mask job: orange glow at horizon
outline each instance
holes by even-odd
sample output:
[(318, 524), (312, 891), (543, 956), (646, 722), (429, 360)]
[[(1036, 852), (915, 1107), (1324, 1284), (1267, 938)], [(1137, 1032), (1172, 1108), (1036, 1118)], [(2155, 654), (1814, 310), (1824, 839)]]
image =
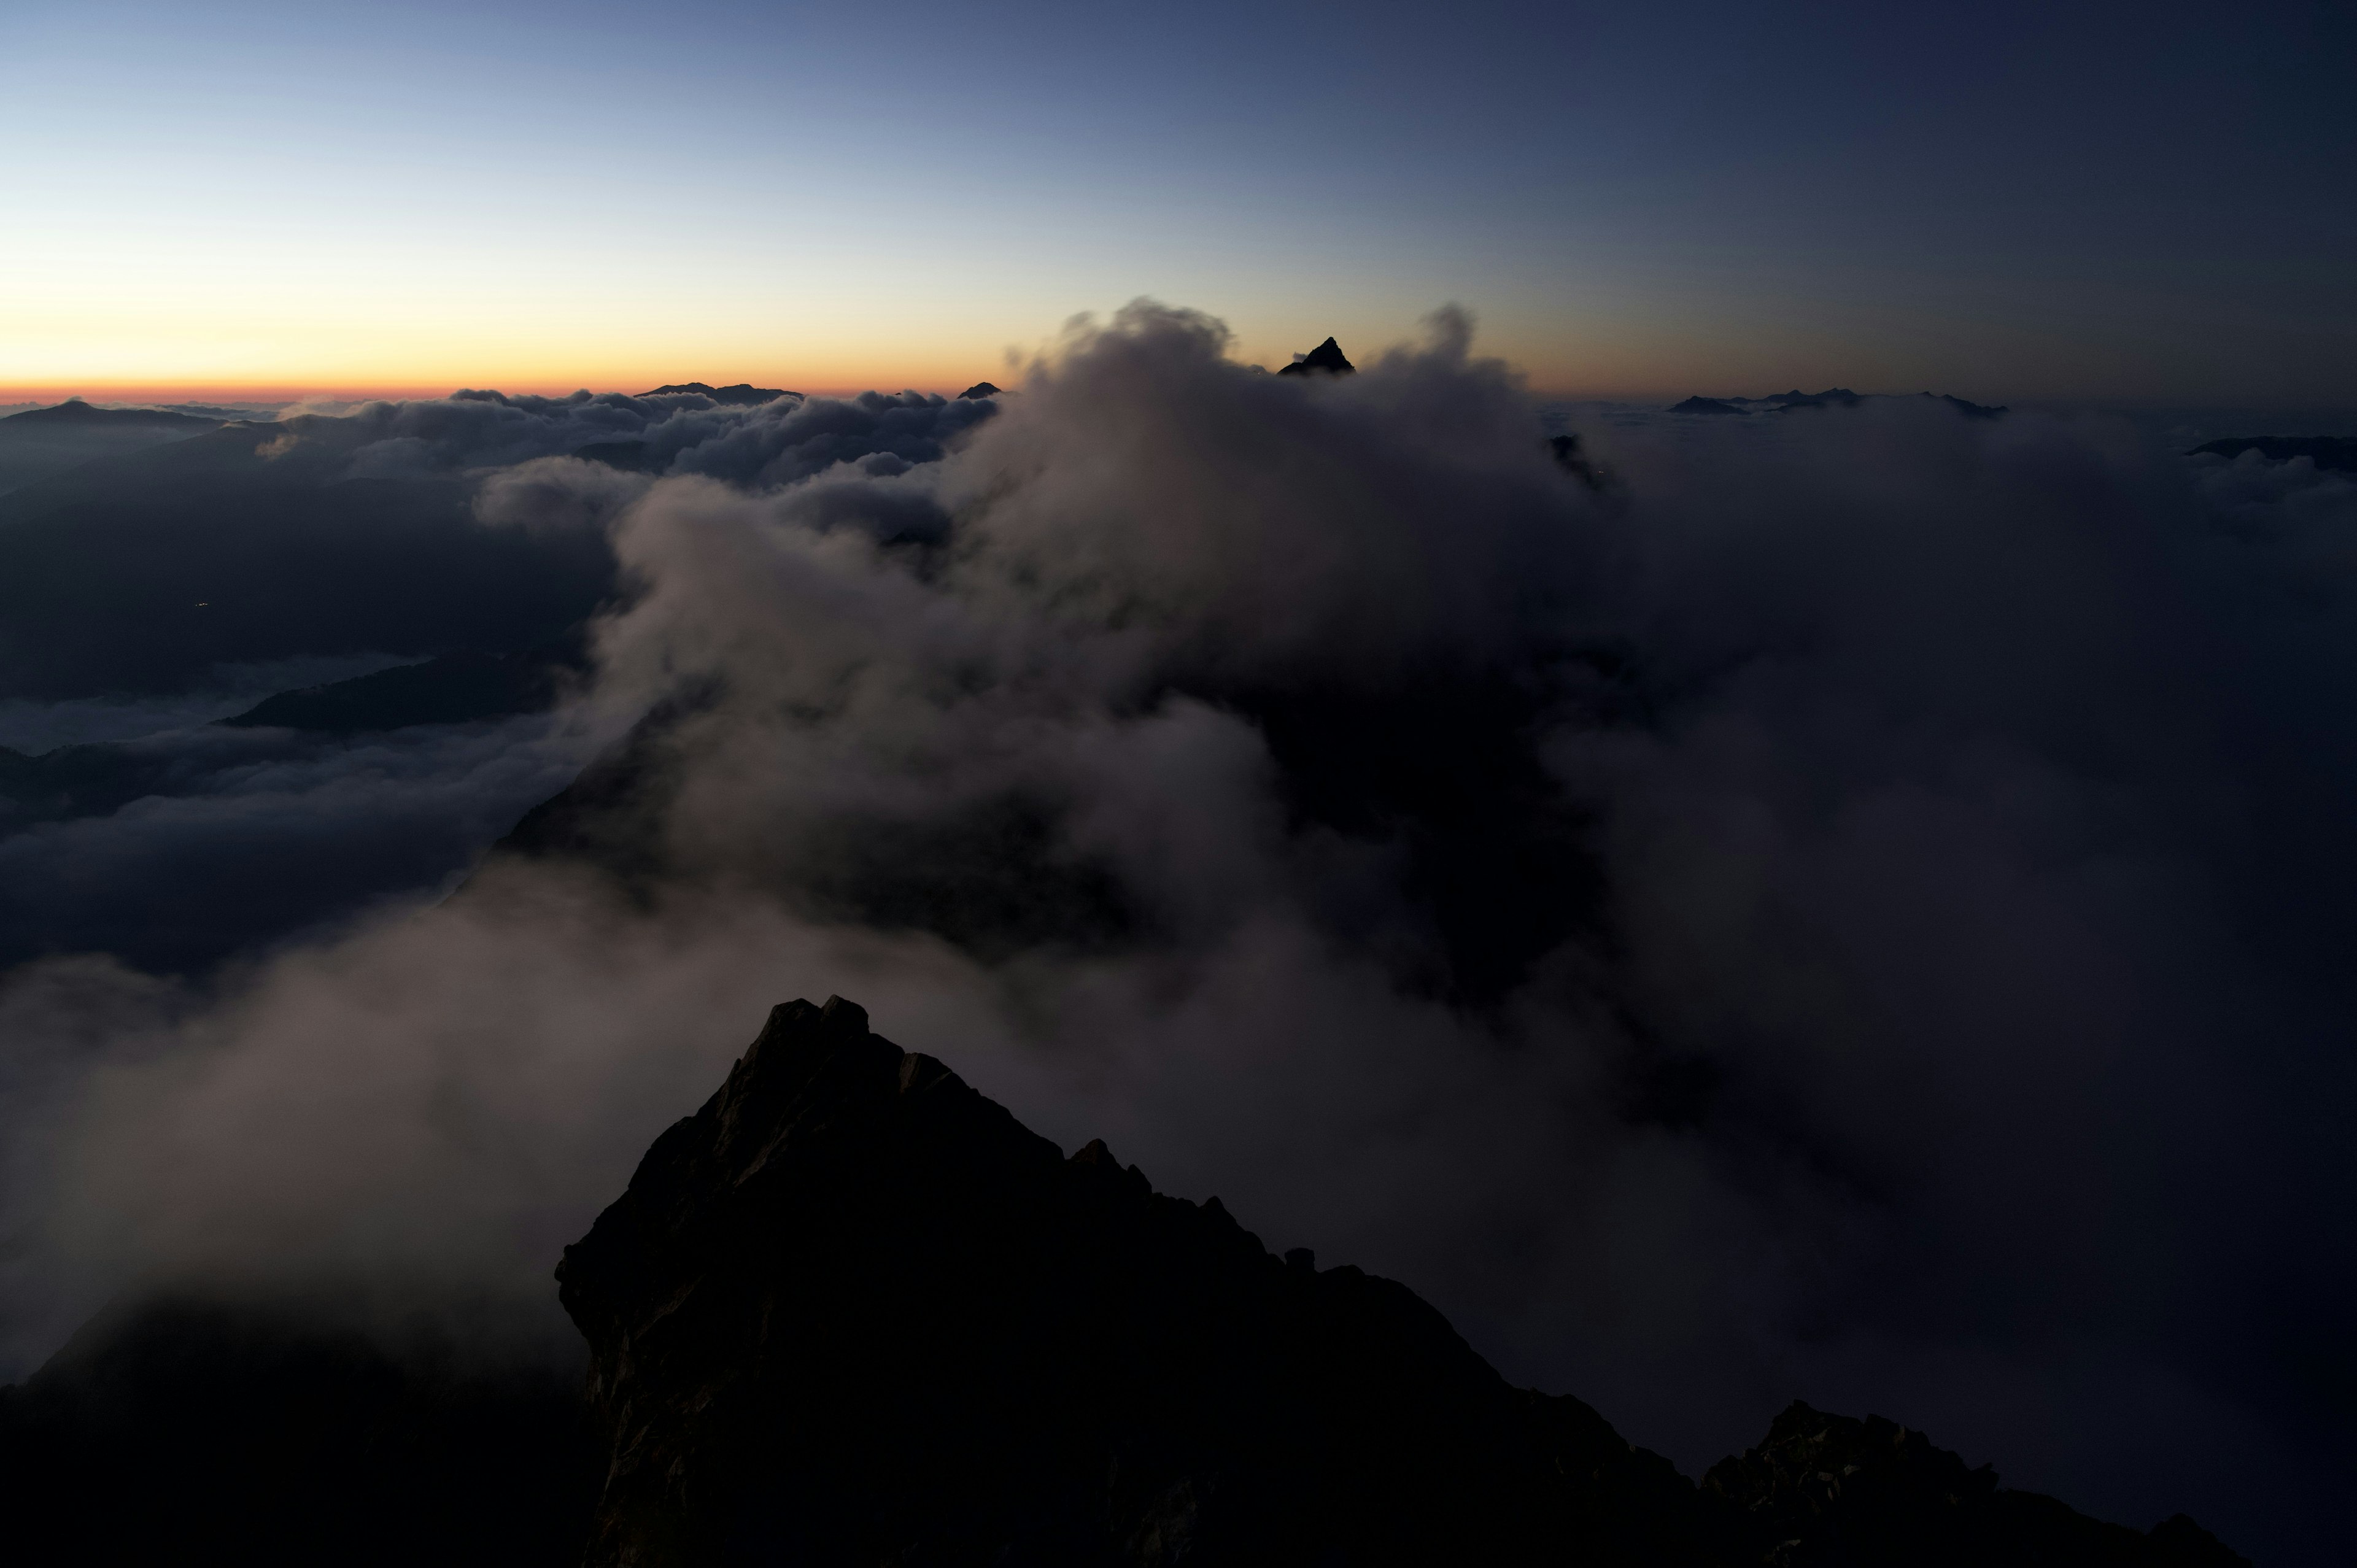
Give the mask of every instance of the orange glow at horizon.
[(1015, 378), (1002, 367), (996, 375), (986, 371), (832, 382), (753, 373), (509, 379), (479, 377), (424, 383), (360, 382), (109, 381), (96, 379), (34, 383), (0, 383), (0, 405), (28, 403), (54, 404), (75, 397), (101, 404), (350, 403), (445, 398), (460, 390), (491, 390), (512, 395), (564, 397), (576, 391), (635, 395), (657, 386), (700, 381), (716, 387), (740, 384), (774, 387), (814, 396), (848, 397), (868, 391), (939, 392), (952, 396), (982, 380), (1008, 384)]

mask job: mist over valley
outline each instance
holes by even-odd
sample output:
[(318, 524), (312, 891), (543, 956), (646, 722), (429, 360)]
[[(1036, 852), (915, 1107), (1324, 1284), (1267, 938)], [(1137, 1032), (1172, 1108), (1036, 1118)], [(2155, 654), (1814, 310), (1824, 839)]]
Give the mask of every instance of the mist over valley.
[(2263, 431), (1923, 395), (1794, 394), (1702, 408), (1544, 400), (1446, 310), (1412, 343), (1271, 376), (1211, 317), (1140, 301), (963, 397), (673, 383), (642, 394), (492, 392), (138, 427), (118, 450), (75, 446), (91, 414), (0, 420), (16, 482), (0, 499), (0, 1109), (7, 1131), (0, 1340), (14, 1379), (145, 1310), (256, 1315), (381, 1355), (572, 1383), (584, 1354), (550, 1271), (627, 1187), (651, 1142), (707, 1099), (774, 1003), (840, 993), (1067, 1154), (1094, 1141), (1268, 1242), (1404, 1283), (1511, 1383), (1570, 1396), (1690, 1476), (1751, 1446), (1790, 1404), (1892, 1418), (2019, 1486), (2142, 1531), (2181, 1510), (2260, 1562), (2322, 1561), (2349, 1473), (2351, 981), (2356, 487), (2329, 447), (2274, 450)]

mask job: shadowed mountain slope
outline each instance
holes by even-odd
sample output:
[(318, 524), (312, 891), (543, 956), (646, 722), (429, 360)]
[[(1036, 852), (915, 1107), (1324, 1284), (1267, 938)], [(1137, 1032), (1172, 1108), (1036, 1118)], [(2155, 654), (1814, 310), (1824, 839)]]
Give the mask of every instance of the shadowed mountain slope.
[(611, 1432), (613, 1460), (589, 1557), (594, 1563), (756, 1562), (1047, 1563), (1507, 1562), (1574, 1543), (1599, 1561), (1712, 1562), (1715, 1516), (1663, 1459), (1629, 1446), (1587, 1405), (1510, 1388), (1430, 1308), (1396, 1283), (1271, 1255), (1220, 1207), (1166, 1198), (1097, 1143), (1069, 1160), (940, 1065), (869, 1034), (861, 1010), (839, 1000), (781, 1006), (711, 1103), (658, 1140), (630, 1187), (561, 1265), (562, 1300), (593, 1346), (592, 1399)]
[(1754, 1544), (1776, 1568), (1846, 1568), (1903, 1563), (1926, 1568), (1973, 1568), (1990, 1563), (2175, 1568), (2249, 1568), (2249, 1564), (2184, 1515), (2173, 1516), (2148, 1533), (2089, 1519), (2050, 1497), (2001, 1487), (1992, 1467), (1969, 1468), (1956, 1454), (1936, 1448), (1924, 1435), (1877, 1416), (1859, 1420), (1823, 1413), (1797, 1401), (1778, 1417), (1760, 1446), (1720, 1461), (1705, 1476), (1704, 1489), (1741, 1509)]
[(1222, 1208), (1164, 1197), (1097, 1142), (1068, 1159), (936, 1061), (874, 1036), (857, 1006), (783, 1004), (706, 1105), (657, 1139), (627, 1189), (558, 1267), (561, 1301), (589, 1342), (587, 1392), (547, 1357), (500, 1363), (426, 1326), (362, 1335), (318, 1304), (156, 1297), (102, 1313), (24, 1385), (0, 1390), (1, 1552), (21, 1561), (668, 1565), (791, 1563), (815, 1568), (1177, 1568), (1635, 1563), (1736, 1568), (2249, 1568), (2182, 1515), (2145, 1532), (2087, 1519), (2052, 1498), (2011, 1490), (1910, 1430), (1790, 1406), (1758, 1447), (1715, 1466), (1699, 1489), (1577, 1400), (1512, 1388), (1407, 1288), (1347, 1266), (1319, 1271), (1307, 1249), (1274, 1258)]
[(839, 999), (780, 1005), (713, 1099), (655, 1142), (629, 1187), (560, 1264), (561, 1300), (591, 1345), (590, 1398), (610, 1442), (611, 1466), (592, 1528), (589, 1563), (1288, 1564), (2040, 1563), (2230, 1568), (2240, 1561), (2187, 1520), (2147, 1534), (2087, 1520), (2051, 1499), (1996, 1490), (1994, 1477), (1891, 1425), (1788, 1411), (1761, 1448), (1720, 1465), (1701, 1491), (1577, 1400), (1512, 1388), (1405, 1287), (1346, 1266), (1319, 1272), (1307, 1250), (1274, 1258), (1219, 1205), (1168, 1198), (1096, 1142), (1068, 1159), (941, 1065), (871, 1034), (862, 1010)]
[(100, 1316), (24, 1385), (0, 1389), (0, 1482), (7, 1498), (0, 1555), (21, 1563), (339, 1564), (358, 1568), (430, 1563), (523, 1568), (566, 1568), (578, 1559), (583, 1520), (597, 1486), (596, 1456), (570, 1376), (554, 1367), (483, 1368), (428, 1343), (395, 1354), (352, 1330), (322, 1327), (292, 1310), (165, 1299)]

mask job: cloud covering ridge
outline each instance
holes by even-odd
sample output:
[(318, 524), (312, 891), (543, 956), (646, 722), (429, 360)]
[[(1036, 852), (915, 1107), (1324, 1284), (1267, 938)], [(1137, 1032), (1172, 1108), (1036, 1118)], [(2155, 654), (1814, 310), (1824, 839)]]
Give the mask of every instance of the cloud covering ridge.
[[(1969, 421), (1934, 400), (1881, 399), (1756, 440), (1738, 420), (1587, 431), (1619, 478), (1602, 494), (1553, 459), (1524, 389), (1453, 312), (1343, 380), (1252, 375), (1212, 318), (1144, 304), (1073, 335), (1006, 400), (458, 397), (287, 426), (355, 473), (465, 473), (470, 528), (610, 548), (619, 586), (597, 617), (580, 722), (630, 741), (576, 784), (537, 852), (497, 854), (442, 908), (404, 908), (189, 990), (80, 957), (20, 969), (6, 983), (21, 1154), (9, 1332), (30, 1355), (103, 1292), (161, 1277), (255, 1289), (307, 1279), (533, 1311), (556, 1248), (618, 1189), (649, 1137), (703, 1097), (769, 1002), (840, 991), (1060, 1142), (1103, 1135), (1171, 1191), (1220, 1195), (1262, 1234), (1407, 1280), (1512, 1376), (1580, 1393), (1637, 1439), (1694, 1463), (1725, 1451), (1792, 1398), (1882, 1409), (2081, 1507), (2144, 1522), (2182, 1506), (2231, 1539), (2313, 1552), (2350, 1426), (2352, 993), (2337, 935), (2357, 926), (2355, 485), (2337, 475), (2157, 452), (2114, 425), (2025, 413)], [(630, 468), (572, 454), (619, 440), (644, 444)]]

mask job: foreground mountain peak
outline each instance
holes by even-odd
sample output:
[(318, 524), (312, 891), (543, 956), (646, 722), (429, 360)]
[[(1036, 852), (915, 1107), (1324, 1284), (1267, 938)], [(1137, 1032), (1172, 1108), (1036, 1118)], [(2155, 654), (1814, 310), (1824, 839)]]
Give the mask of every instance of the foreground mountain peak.
[(1578, 1401), (1512, 1388), (1411, 1291), (1349, 1266), (1320, 1271), (1306, 1248), (1276, 1259), (1213, 1197), (1200, 1205), (1160, 1195), (1098, 1140), (1069, 1159), (942, 1064), (874, 1035), (864, 1010), (840, 997), (780, 1005), (710, 1101), (656, 1140), (630, 1185), (560, 1264), (561, 1301), (591, 1345), (590, 1397), (611, 1455), (587, 1561), (593, 1564), (769, 1562), (1112, 1564), (1341, 1563), (1361, 1565), (1557, 1561), (1710, 1565), (2007, 1560), (2230, 1568), (2240, 1561), (2188, 1521), (2148, 1534), (2087, 1520), (2051, 1499), (2014, 1492), (1895, 1425), (1788, 1409), (1761, 1447), (1716, 1467), (1701, 1490)]
[(561, 1300), (592, 1345), (591, 1399), (610, 1430), (612, 1466), (595, 1523), (590, 1562), (1094, 1563), (1516, 1561), (1550, 1541), (1664, 1561), (1706, 1561), (1710, 1519), (1667, 1462), (1630, 1446), (1585, 1404), (1511, 1389), (1430, 1308), (1396, 1283), (1275, 1259), (1213, 1198), (1200, 1206), (1164, 1196), (1097, 1142), (1070, 1160), (940, 1063), (874, 1036), (859, 1008), (840, 999), (780, 1005), (710, 1102), (656, 1141), (625, 1194), (564, 1257)]

